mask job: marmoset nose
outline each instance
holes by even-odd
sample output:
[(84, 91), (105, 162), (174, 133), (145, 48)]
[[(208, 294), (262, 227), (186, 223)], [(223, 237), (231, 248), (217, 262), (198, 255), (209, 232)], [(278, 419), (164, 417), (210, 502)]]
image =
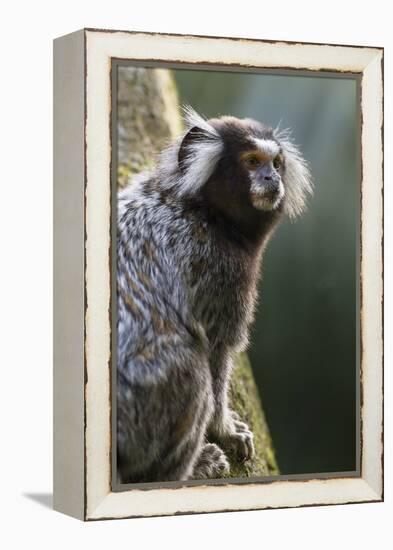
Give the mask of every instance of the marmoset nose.
[(273, 175), (259, 179), (259, 181), (263, 195), (266, 199), (273, 201), (275, 200), (279, 191), (279, 178)]
[(274, 178), (274, 169), (273, 164), (270, 160), (269, 162), (266, 162), (259, 168), (258, 175), (261, 180), (272, 181)]

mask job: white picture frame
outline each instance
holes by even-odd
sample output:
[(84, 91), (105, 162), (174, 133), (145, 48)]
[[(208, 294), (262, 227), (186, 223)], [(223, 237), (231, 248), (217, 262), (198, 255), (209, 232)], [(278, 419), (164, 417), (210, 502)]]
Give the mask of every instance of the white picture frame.
[[(88, 520), (273, 508), (383, 501), (383, 127), (383, 48), (264, 41), (256, 40), (84, 29), (54, 40), (54, 206), (55, 222), (54, 245), (55, 298), (54, 361), (54, 509), (83, 520)], [(111, 207), (111, 62), (118, 59), (150, 62), (184, 63), (196, 66), (211, 64), (268, 70), (344, 73), (358, 74), (361, 84), (361, 194), (360, 267), (361, 284), (360, 301), (361, 362), (360, 371), (360, 471), (358, 476), (257, 481), (244, 484), (221, 483), (212, 485), (199, 484), (143, 489), (112, 490), (111, 446)]]

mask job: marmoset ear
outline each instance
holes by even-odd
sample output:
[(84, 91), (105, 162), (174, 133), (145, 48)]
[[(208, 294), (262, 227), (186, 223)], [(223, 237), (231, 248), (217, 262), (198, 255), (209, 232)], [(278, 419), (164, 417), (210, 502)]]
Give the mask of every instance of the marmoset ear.
[(183, 108), (185, 125), (187, 129), (178, 146), (177, 155), (178, 166), (181, 177), (177, 183), (177, 192), (181, 195), (194, 195), (203, 186), (212, 174), (223, 151), (223, 142), (221, 137), (212, 124), (194, 111), (191, 107), (188, 106)]
[(275, 136), (282, 146), (285, 162), (285, 171), (283, 176), (286, 192), (286, 199), (284, 209), (290, 218), (294, 219), (302, 214), (306, 208), (308, 198), (313, 192), (313, 186), (311, 174), (307, 163), (299, 149), (294, 143), (289, 129), (281, 130), (277, 128), (275, 131)]
[(181, 173), (186, 169), (188, 162), (187, 162), (198, 144), (201, 145), (204, 139), (208, 141), (209, 137), (203, 129), (197, 126), (194, 126), (186, 133), (180, 145), (178, 153), (178, 162)]

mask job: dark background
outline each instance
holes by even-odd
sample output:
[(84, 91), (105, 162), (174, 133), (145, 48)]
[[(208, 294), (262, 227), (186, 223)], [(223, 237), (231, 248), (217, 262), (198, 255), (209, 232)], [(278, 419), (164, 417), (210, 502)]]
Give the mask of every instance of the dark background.
[(306, 214), (296, 222), (284, 221), (270, 242), (264, 258), (260, 301), (254, 326), (249, 353), (273, 440), (281, 473), (286, 475), (356, 470), (357, 362), (357, 222), (359, 210), (359, 122), (356, 79), (352, 78), (314, 76), (270, 75), (187, 70), (174, 70), (174, 75), (179, 89), (180, 101), (191, 105), (199, 112), (208, 117), (229, 114), (240, 117), (252, 117), (273, 126), (290, 127), (296, 142), (309, 162), (315, 185), (315, 190)]

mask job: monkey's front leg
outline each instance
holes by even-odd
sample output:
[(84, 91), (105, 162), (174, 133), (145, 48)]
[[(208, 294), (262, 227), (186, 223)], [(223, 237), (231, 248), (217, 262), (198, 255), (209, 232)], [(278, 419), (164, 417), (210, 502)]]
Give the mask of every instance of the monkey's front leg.
[(244, 461), (252, 458), (254, 454), (253, 435), (247, 424), (242, 421), (237, 413), (231, 410), (228, 403), (228, 394), (230, 377), (233, 367), (232, 359), (228, 351), (221, 349), (215, 349), (210, 358), (210, 366), (212, 375), (214, 396), (214, 413), (209, 428), (209, 433), (214, 439), (218, 439), (224, 447), (235, 452), (239, 459)]

